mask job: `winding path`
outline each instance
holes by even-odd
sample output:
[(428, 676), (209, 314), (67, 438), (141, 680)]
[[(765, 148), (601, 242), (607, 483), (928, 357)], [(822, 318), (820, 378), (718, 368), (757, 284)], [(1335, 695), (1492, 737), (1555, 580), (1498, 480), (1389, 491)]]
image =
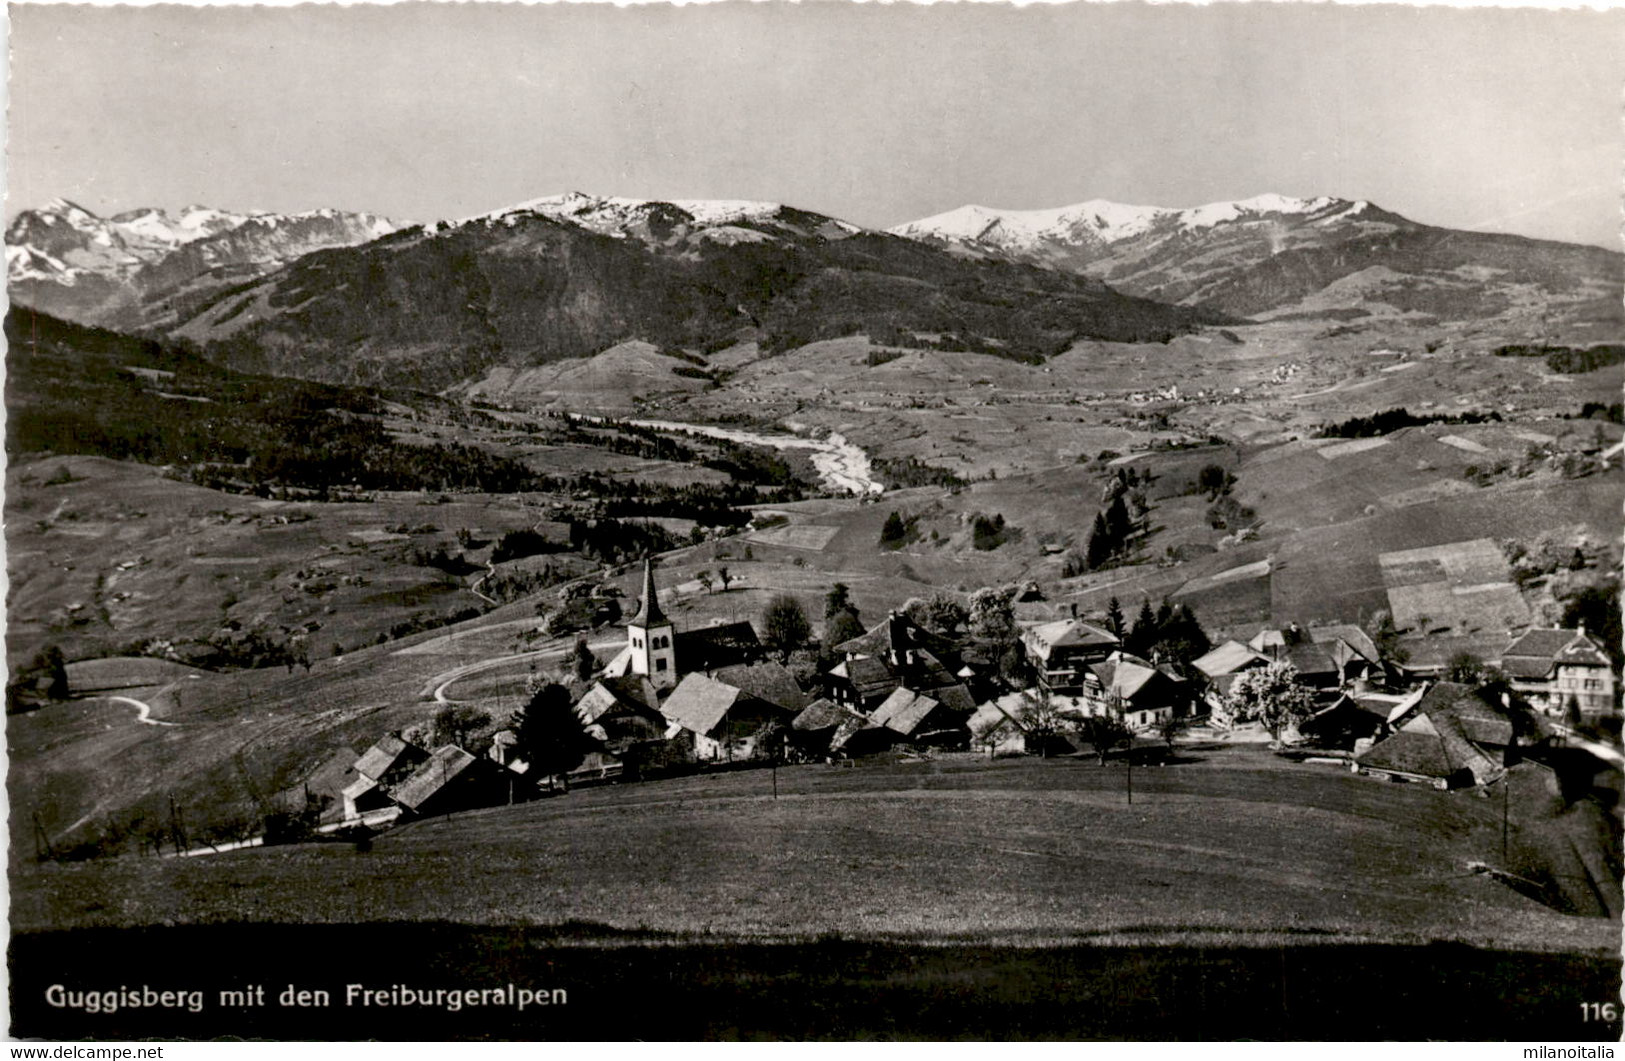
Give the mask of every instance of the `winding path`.
[(137, 711), (137, 721), (143, 724), (169, 727), (178, 725), (178, 723), (151, 718), (151, 706), (144, 702), (130, 697), (118, 695), (102, 695), (93, 698), (119, 702), (135, 707)]

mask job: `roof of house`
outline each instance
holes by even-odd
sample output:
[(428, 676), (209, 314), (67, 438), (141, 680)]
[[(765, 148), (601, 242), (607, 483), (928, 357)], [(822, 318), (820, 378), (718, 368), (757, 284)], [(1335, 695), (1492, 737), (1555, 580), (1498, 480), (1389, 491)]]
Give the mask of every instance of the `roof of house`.
[(900, 687), (878, 706), (869, 718), (872, 724), (886, 727), (904, 736), (911, 736), (935, 709), (941, 706), (940, 701), (928, 696)]
[(712, 676), (761, 700), (790, 711), (799, 711), (808, 705), (811, 700), (787, 669), (777, 662), (767, 661), (754, 664), (744, 664), (725, 667), (712, 672)]
[(864, 633), (834, 646), (835, 653), (853, 656), (888, 657), (895, 649), (906, 649), (924, 650), (939, 655), (951, 654), (953, 646), (945, 639), (921, 627), (905, 612), (892, 612), (883, 620), (867, 629)]
[(834, 729), (849, 719), (854, 717), (852, 713), (827, 698), (819, 698), (803, 709), (792, 722), (792, 728), (802, 731), (813, 732)]
[(1019, 692), (1013, 692), (979, 705), (968, 721), (968, 727), (974, 739), (981, 740), (1006, 727), (1021, 731), (1025, 729), (1022, 719), (1031, 702), (1026, 696)]
[(649, 678), (643, 675), (626, 675), (619, 677), (608, 677), (597, 680), (576, 703), (576, 710), (586, 724), (592, 724), (617, 708), (639, 714), (659, 714), (659, 701), (657, 692)]
[(684, 672), (715, 669), (748, 662), (760, 655), (761, 643), (753, 627), (748, 621), (741, 620), (676, 633), (674, 647), (678, 667)]
[(406, 742), (397, 735), (387, 734), (373, 744), (354, 765), (357, 773), (375, 780), (381, 779), (399, 764), (420, 761), (426, 754), (423, 750)]
[(653, 558), (645, 558), (640, 606), (638, 611), (628, 624), (645, 628), (663, 623), (667, 621), (659, 604), (658, 597), (653, 575)]
[(367, 792), (379, 787), (378, 782), (371, 778), (361, 776), (342, 790), (342, 795), (345, 799), (353, 801)]
[(1451, 730), (1481, 746), (1509, 746), (1513, 741), (1517, 728), (1512, 712), (1506, 705), (1490, 702), (1478, 690), (1464, 684), (1441, 681), (1428, 689), (1409, 711), (1400, 715), (1396, 723), (1403, 729), (1411, 720), (1425, 715), (1440, 732)]
[(1380, 652), (1369, 636), (1355, 624), (1328, 624), (1310, 627), (1307, 632), (1311, 640), (1318, 643), (1341, 641), (1367, 661), (1374, 664), (1380, 662)]
[(1414, 731), (1400, 731), (1377, 743), (1355, 759), (1361, 766), (1412, 775), (1437, 778), (1448, 778), (1465, 769), (1479, 777), (1494, 771), (1494, 764), (1468, 741), (1457, 734), (1449, 732), (1429, 733)]
[(1192, 665), (1205, 675), (1211, 678), (1234, 673), (1248, 666), (1265, 664), (1269, 659), (1246, 645), (1234, 640), (1228, 640), (1193, 661)]
[(1537, 628), (1529, 631), (1515, 640), (1503, 651), (1501, 667), (1511, 678), (1540, 679), (1547, 677), (1558, 664), (1607, 667), (1611, 665), (1608, 658), (1588, 635), (1580, 630)]
[(836, 676), (847, 678), (861, 700), (888, 694), (899, 686), (900, 680), (883, 660), (873, 657), (864, 657), (844, 661), (830, 672)]
[(1155, 699), (1159, 691), (1167, 693), (1175, 680), (1145, 660), (1124, 652), (1116, 652), (1106, 661), (1090, 665), (1107, 693), (1131, 704), (1137, 699), (1147, 701)]
[(447, 744), (437, 749), (403, 782), (395, 787), (390, 794), (394, 801), (414, 811), (473, 766), (480, 761), (473, 754), (455, 744)]
[(955, 682), (954, 684), (929, 688), (922, 690), (954, 712), (967, 715), (973, 712), (976, 708), (975, 700), (969, 689), (963, 683)]
[(1286, 647), (1281, 656), (1290, 662), (1300, 677), (1315, 675), (1336, 675), (1339, 671), (1339, 665), (1330, 652), (1327, 644), (1308, 641), (1302, 641)]
[(702, 735), (709, 735), (723, 719), (728, 711), (743, 694), (738, 688), (705, 675), (692, 673), (685, 676), (664, 702), (661, 709), (665, 718), (687, 730)]
[(1055, 650), (1065, 648), (1095, 648), (1108, 649), (1120, 643), (1120, 639), (1108, 631), (1080, 620), (1070, 618), (1036, 625), (1027, 631), (1027, 635), (1037, 654), (1047, 660)]

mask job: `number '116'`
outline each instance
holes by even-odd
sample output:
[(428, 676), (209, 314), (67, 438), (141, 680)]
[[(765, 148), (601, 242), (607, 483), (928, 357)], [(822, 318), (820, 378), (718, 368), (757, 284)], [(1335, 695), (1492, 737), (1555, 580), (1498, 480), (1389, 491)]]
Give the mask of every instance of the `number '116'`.
[(1618, 1017), (1618, 1008), (1615, 1003), (1582, 1002), (1582, 1018), (1586, 1021), (1595, 1021), (1614, 1022)]

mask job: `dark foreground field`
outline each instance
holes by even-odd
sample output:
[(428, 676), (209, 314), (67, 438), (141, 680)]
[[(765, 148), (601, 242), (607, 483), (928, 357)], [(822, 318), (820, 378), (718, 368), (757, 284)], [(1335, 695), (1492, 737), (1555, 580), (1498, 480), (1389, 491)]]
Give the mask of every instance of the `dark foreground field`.
[[(1618, 960), (1438, 944), (1425, 946), (1306, 944), (1257, 947), (932, 945), (832, 939), (796, 944), (681, 944), (613, 938), (590, 944), (551, 930), (418, 923), (345, 926), (225, 925), (26, 934), (12, 940), (12, 1035), (25, 1038), (297, 1038), (394, 1040), (432, 1038), (635, 1039), (839, 1038), (1415, 1039), (1618, 1040), (1619, 1025), (1584, 1022), (1581, 1003), (1618, 997)], [(565, 991), (559, 1004), (525, 1007), (486, 1005), (460, 1009), (346, 1005), (347, 987), (490, 988), (507, 986)], [(201, 1013), (139, 1008), (98, 1015), (49, 1007), (44, 991), (58, 982), (72, 989), (147, 986), (203, 992)], [(330, 993), (326, 1008), (283, 1007), (277, 998), (287, 986)], [(218, 991), (264, 985), (265, 1006), (222, 1006)]]
[[(1329, 765), (1288, 763), (1260, 748), (1184, 745), (1174, 766), (1135, 769), (1131, 805), (1125, 767), (1076, 758), (989, 763), (967, 757), (921, 763), (783, 769), (750, 771), (576, 791), (566, 797), (415, 823), (382, 835), (368, 848), (336, 843), (250, 850), (193, 859), (132, 858), (19, 868), (12, 879), (14, 1033), (42, 1037), (134, 1035), (406, 1038), (427, 1035), (518, 1037), (822, 1037), (893, 1036), (1573, 1038), (1619, 1032), (1582, 1026), (1580, 1003), (1618, 996), (1617, 921), (1559, 913), (1469, 868), (1480, 859), (1500, 866), (1501, 808), (1475, 796), (1359, 778)], [(566, 989), (570, 1001), (557, 1009), (346, 1009), (344, 985), (489, 988), (508, 984)], [(43, 991), (56, 982), (72, 988), (189, 987), (207, 992), (202, 1013), (136, 1010), (94, 1015), (46, 1006)], [(274, 997), (289, 984), (332, 992), (331, 1009), (282, 1009)], [(266, 1008), (220, 1008), (217, 991), (264, 985)], [(1528, 850), (1538, 823), (1513, 819), (1508, 858)]]

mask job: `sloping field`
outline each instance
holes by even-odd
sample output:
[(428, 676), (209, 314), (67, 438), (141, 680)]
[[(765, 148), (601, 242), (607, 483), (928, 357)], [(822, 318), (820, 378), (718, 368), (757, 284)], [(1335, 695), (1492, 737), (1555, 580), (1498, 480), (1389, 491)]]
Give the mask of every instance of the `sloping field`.
[(1133, 805), (1124, 800), (1124, 770), (1082, 758), (988, 762), (972, 755), (930, 763), (839, 770), (820, 766), (780, 769), (777, 800), (761, 770), (588, 790), (533, 804), (428, 820), (384, 834), (364, 854), (342, 844), (260, 849), (189, 860), (127, 859), (23, 869), (13, 883), (13, 928), (259, 921), (279, 922), (436, 921), (482, 924), (590, 922), (616, 929), (759, 939), (808, 938), (822, 933), (909, 938), (1107, 938), (1217, 941), (1315, 933), (1325, 940), (1441, 941), (1569, 951), (1613, 946), (1619, 927), (1604, 920), (1563, 917), (1463, 867), (1499, 847), (1499, 808), (1468, 796), (1379, 782), (1323, 766), (1291, 764), (1258, 749), (1191, 746), (1179, 766), (1135, 771)]

